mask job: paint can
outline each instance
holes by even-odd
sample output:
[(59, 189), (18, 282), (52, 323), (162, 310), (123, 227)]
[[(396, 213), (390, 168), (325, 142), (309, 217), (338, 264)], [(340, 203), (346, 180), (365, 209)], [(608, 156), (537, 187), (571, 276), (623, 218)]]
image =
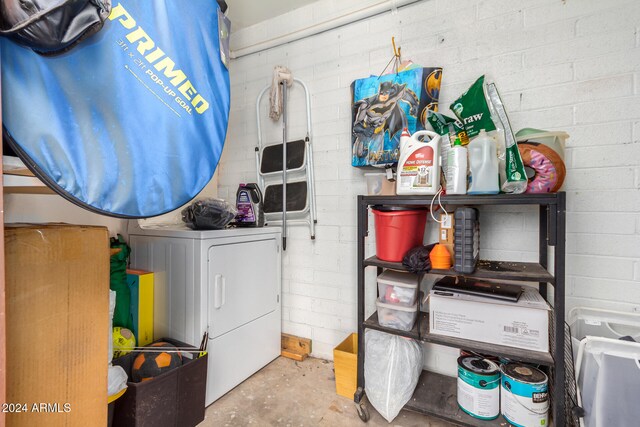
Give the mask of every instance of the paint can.
[(478, 356), (460, 356), (458, 360), (457, 401), (460, 408), (466, 413), (475, 418), (486, 420), (491, 420), (497, 418), (500, 412), (500, 391), (499, 387), (500, 379), (500, 370), (497, 364), (491, 361)]
[(503, 365), (508, 364), (513, 362), (512, 360), (506, 357), (502, 356), (500, 356), (499, 359), (499, 365)]
[(469, 350), (461, 349), (459, 355), (462, 356), (478, 356), (496, 363), (501, 363), (502, 358), (497, 356), (489, 355), (476, 352)]
[(509, 363), (501, 366), (502, 375), (501, 384), (501, 400), (502, 416), (514, 427), (536, 427), (548, 425), (549, 396), (548, 391), (548, 378), (546, 374), (537, 368), (519, 363)]

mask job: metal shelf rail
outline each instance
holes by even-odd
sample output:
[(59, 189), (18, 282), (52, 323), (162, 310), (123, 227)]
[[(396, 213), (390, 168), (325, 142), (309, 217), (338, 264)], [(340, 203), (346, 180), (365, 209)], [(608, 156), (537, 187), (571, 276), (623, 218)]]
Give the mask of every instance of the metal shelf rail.
[[(473, 206), (494, 205), (537, 205), (539, 209), (539, 263), (481, 261), (473, 274), (466, 275), (450, 270), (431, 270), (430, 274), (467, 276), (478, 278), (533, 282), (538, 282), (541, 295), (553, 306), (550, 325), (550, 352), (534, 352), (476, 341), (459, 339), (435, 335), (428, 332), (428, 315), (422, 313), (412, 331), (405, 332), (382, 327), (378, 323), (376, 314), (365, 320), (365, 268), (373, 266), (377, 268), (379, 274), (386, 268), (404, 270), (403, 264), (386, 262), (374, 257), (365, 258), (365, 239), (368, 235), (368, 208), (378, 205), (413, 206), (429, 206), (430, 199), (423, 196), (358, 196), (357, 207), (358, 234), (357, 253), (358, 309), (358, 355), (357, 386), (354, 401), (362, 420), (368, 419), (365, 403), (364, 359), (365, 355), (364, 329), (370, 328), (429, 342), (457, 348), (466, 348), (482, 353), (506, 357), (547, 367), (550, 377), (550, 387), (552, 398), (551, 416), (556, 427), (567, 427), (574, 424), (571, 409), (564, 406), (567, 386), (566, 370), (565, 291), (565, 229), (566, 197), (564, 192), (545, 194), (527, 194), (517, 195), (503, 194), (492, 196), (443, 196), (442, 205), (469, 205)], [(505, 420), (501, 417), (492, 421), (483, 421), (471, 417), (458, 408), (456, 398), (456, 379), (427, 371), (423, 371), (413, 396), (404, 408), (445, 420), (461, 426), (505, 426)], [(553, 275), (549, 272), (548, 259), (549, 247), (554, 247)], [(553, 301), (549, 300), (548, 285), (554, 286)]]

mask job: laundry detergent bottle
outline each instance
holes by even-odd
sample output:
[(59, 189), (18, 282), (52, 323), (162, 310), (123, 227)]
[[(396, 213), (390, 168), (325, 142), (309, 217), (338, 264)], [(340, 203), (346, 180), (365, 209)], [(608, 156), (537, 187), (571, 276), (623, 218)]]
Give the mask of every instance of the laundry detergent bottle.
[[(410, 138), (406, 139), (400, 145), (400, 156), (397, 168), (396, 191), (397, 195), (434, 195), (439, 191), (440, 187), (440, 151), (439, 153), (440, 135), (434, 132), (423, 130), (414, 133)], [(420, 141), (418, 137), (429, 137), (430, 140)]]
[(263, 199), (262, 193), (259, 187), (256, 183), (250, 183), (248, 184), (240, 184), (236, 194), (236, 207), (238, 212), (236, 216), (236, 226), (247, 227), (263, 227), (265, 222), (264, 220)]
[(471, 174), (468, 194), (498, 194), (500, 190), (499, 183), (499, 175), (496, 139), (482, 130), (468, 145), (468, 152), (470, 171)]

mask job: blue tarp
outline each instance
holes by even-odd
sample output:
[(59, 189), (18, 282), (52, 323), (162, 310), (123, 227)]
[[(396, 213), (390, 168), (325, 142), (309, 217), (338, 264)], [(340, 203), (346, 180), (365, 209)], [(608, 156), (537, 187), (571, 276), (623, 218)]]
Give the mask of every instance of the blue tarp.
[(86, 40), (66, 54), (56, 57), (43, 57), (6, 39), (0, 39), (2, 63), (2, 109), (4, 131), (10, 145), (27, 164), (46, 184), (71, 201), (90, 210), (107, 215), (130, 218), (155, 216), (175, 209), (189, 202), (211, 179), (221, 154), (227, 129), (229, 106), (229, 75), (220, 55), (218, 5), (210, 0), (122, 0), (116, 1), (102, 31)]

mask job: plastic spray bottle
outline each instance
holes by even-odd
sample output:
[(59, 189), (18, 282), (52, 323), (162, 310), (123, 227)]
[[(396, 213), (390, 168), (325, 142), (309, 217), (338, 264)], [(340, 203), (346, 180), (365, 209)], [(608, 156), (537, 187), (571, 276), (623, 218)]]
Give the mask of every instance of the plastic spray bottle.
[(466, 147), (462, 146), (460, 139), (456, 137), (453, 148), (449, 149), (447, 164), (446, 187), (446, 191), (447, 195), (462, 195), (467, 193), (467, 151)]

